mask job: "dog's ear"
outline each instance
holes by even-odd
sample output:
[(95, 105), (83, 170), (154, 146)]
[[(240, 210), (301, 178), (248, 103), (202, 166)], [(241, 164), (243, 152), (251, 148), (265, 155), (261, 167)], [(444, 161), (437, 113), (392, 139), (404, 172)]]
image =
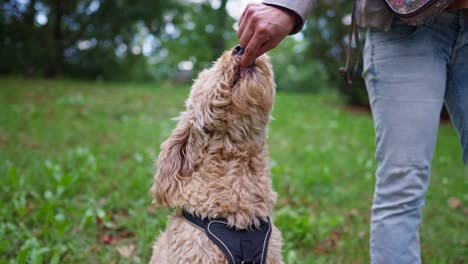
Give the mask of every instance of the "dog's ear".
[(185, 182), (190, 178), (193, 172), (197, 156), (196, 155), (196, 139), (192, 136), (190, 123), (182, 118), (169, 137), (161, 146), (161, 150), (157, 162), (156, 161), (157, 171), (154, 179), (154, 183), (151, 189), (151, 194), (155, 203), (164, 206), (173, 207), (180, 193), (180, 190)]

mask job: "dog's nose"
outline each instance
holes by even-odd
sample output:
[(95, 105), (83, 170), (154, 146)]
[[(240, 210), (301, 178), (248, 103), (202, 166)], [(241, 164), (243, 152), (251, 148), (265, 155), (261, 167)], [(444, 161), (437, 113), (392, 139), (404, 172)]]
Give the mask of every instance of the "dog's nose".
[(243, 55), (244, 51), (244, 48), (242, 46), (238, 45), (233, 49), (232, 54), (233, 55)]

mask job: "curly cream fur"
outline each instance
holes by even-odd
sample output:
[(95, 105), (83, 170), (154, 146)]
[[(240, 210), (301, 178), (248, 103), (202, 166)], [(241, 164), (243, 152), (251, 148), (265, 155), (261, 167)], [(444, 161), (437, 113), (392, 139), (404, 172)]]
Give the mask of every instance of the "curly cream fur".
[[(245, 229), (252, 225), (259, 225), (259, 219), (265, 220), (271, 214), (277, 195), (272, 189), (266, 140), (267, 129), (275, 93), (273, 74), (268, 57), (264, 55), (257, 59), (254, 66), (243, 69), (239, 68), (240, 55), (233, 55), (227, 50), (214, 64), (211, 68), (200, 73), (192, 88), (186, 104), (186, 111), (179, 116), (177, 125), (169, 137), (163, 144), (156, 164), (157, 170), (151, 192), (155, 203), (167, 207), (175, 207), (176, 211), (170, 218), (166, 231), (160, 234), (154, 248), (151, 263), (177, 264), (188, 263), (227, 263), (226, 258), (204, 233), (185, 220), (181, 215), (181, 209), (202, 217), (217, 218), (226, 218), (230, 225), (240, 229)], [(273, 227), (267, 258), (267, 264), (282, 263), (281, 252), (281, 235), (277, 228)]]

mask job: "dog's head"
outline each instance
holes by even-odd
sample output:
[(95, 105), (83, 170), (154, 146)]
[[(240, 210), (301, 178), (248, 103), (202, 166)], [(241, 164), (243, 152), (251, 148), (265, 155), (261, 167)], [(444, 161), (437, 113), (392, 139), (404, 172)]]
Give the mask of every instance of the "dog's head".
[(266, 55), (259, 56), (250, 67), (240, 68), (240, 63), (243, 49), (239, 46), (226, 52), (215, 62), (211, 68), (203, 71), (193, 85), (188, 99), (186, 103), (186, 111), (180, 115), (178, 124), (169, 137), (162, 145), (157, 164), (158, 169), (151, 192), (157, 203), (167, 206), (176, 206), (180, 190), (192, 176), (203, 157), (204, 149), (210, 139), (217, 138), (225, 148), (236, 149), (238, 143), (244, 144), (251, 141), (254, 148), (264, 144), (267, 126), (272, 108), (275, 91), (273, 72), (269, 59)]
[(192, 88), (189, 98), (186, 103), (188, 113), (193, 111), (197, 120), (196, 124), (209, 130), (222, 130), (226, 129), (226, 124), (237, 118), (252, 116), (265, 117), (267, 123), (269, 115), (272, 109), (275, 92), (274, 76), (268, 55), (263, 55), (256, 59), (253, 64), (248, 67), (240, 68), (240, 61), (243, 55), (243, 47), (237, 46), (233, 49), (225, 52), (213, 65), (210, 69), (205, 70), (200, 73)]

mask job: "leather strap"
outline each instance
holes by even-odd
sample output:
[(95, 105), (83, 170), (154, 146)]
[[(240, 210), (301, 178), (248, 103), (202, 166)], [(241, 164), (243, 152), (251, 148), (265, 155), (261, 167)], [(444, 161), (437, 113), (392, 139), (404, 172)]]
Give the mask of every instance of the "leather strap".
[[(348, 45), (346, 51), (346, 59), (345, 66), (339, 69), (340, 73), (348, 85), (352, 84), (353, 77), (357, 75), (358, 73), (361, 56), (361, 50), (359, 37), (359, 33), (357, 27), (355, 16), (357, 2), (358, 1), (354, 0), (352, 12), (351, 17), (351, 27), (348, 38)], [(357, 51), (356, 54), (354, 70), (352, 76), (349, 71), (349, 67), (351, 59), (352, 46), (353, 38), (355, 43)]]

